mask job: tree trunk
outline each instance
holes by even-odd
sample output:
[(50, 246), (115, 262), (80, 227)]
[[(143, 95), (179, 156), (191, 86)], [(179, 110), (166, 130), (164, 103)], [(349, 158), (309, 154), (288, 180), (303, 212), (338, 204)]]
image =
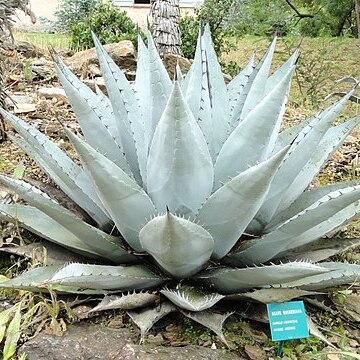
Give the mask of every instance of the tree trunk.
[(358, 37), (360, 40), (360, 0), (355, 0), (355, 5), (356, 21), (357, 25)]
[(151, 10), (150, 12), (152, 20), (152, 34), (160, 56), (163, 56), (168, 53), (177, 54), (182, 55), (181, 44), (180, 15), (179, 0), (151, 0)]

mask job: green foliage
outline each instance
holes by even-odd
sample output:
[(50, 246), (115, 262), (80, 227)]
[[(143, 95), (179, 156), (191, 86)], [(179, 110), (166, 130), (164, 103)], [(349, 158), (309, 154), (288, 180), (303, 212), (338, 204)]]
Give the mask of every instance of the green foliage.
[(187, 15), (181, 18), (180, 23), (182, 38), (182, 50), (185, 57), (189, 58), (193, 58), (195, 54), (196, 45), (199, 29), (199, 24), (202, 22), (209, 22), (213, 41), (215, 50), (218, 56), (229, 51), (232, 47), (232, 43), (229, 41), (229, 37), (233, 34), (232, 30), (227, 25), (227, 18), (234, 0), (223, 0), (219, 1), (213, 0), (208, 0), (201, 6), (195, 9), (195, 15), (191, 16)]
[(257, 35), (268, 35), (272, 36), (277, 30), (281, 34), (287, 34), (292, 25), (292, 18), (284, 0), (275, 0), (270, 2), (266, 0), (258, 0), (260, 1), (250, 0), (246, 1), (242, 0), (235, 0), (233, 8), (229, 16), (229, 24), (238, 36), (242, 36), (246, 34)]
[(136, 46), (137, 42), (138, 27), (128, 16), (125, 12), (121, 12), (111, 3), (104, 2), (106, 3), (99, 3), (88, 16), (83, 17), (76, 23), (71, 26), (71, 47), (74, 49), (84, 49), (93, 47), (93, 42), (91, 36), (91, 31), (94, 31), (102, 42), (106, 44), (116, 42), (123, 40), (131, 40)]
[(99, 2), (98, 0), (62, 0), (59, 10), (55, 12), (56, 19), (55, 24), (56, 27), (59, 32), (70, 32), (72, 27), (82, 20), (90, 15), (94, 11), (96, 7)]
[[(281, 0), (275, 0), (271, 1), (263, 0), (235, 0), (229, 19), (231, 26), (238, 35), (250, 34), (255, 35), (268, 35), (273, 34), (276, 30), (280, 34), (289, 34), (315, 37), (318, 36), (325, 36), (356, 35), (356, 24), (354, 12), (354, 0), (348, 0), (341, 1), (335, 0), (292, 0), (288, 2)], [(293, 9), (289, 4), (293, 5)]]

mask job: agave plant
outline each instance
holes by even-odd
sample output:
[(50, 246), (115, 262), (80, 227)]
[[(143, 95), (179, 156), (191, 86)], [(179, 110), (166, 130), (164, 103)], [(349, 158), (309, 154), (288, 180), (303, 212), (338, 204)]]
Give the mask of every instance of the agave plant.
[(142, 290), (155, 289), (163, 296), (161, 311), (128, 312), (145, 333), (158, 318), (176, 309), (221, 333), (214, 323), (222, 323), (226, 317), (207, 310), (226, 297), (246, 297), (265, 302), (291, 299), (315, 290), (353, 282), (360, 276), (360, 265), (319, 261), (357, 244), (359, 240), (325, 238), (328, 234), (357, 215), (360, 209), (360, 180), (306, 190), (323, 165), (360, 121), (359, 116), (332, 127), (334, 121), (352, 93), (300, 124), (279, 132), (299, 49), (269, 77), (276, 38), (256, 67), (253, 56), (242, 72), (226, 85), (212, 45), (209, 26), (200, 31), (195, 60), (185, 77), (178, 68), (176, 80), (170, 80), (149, 34), (147, 48), (139, 37), (139, 55), (135, 86), (131, 85), (94, 35), (98, 57), (107, 88), (108, 97), (99, 91), (95, 93), (83, 84), (54, 53), (55, 64), (59, 77), (76, 114), (82, 131), (82, 136), (64, 128), (81, 161), (80, 166), (36, 129), (18, 118), (2, 110), (2, 114), (19, 135), (12, 138), (92, 220), (84, 220), (26, 181), (0, 176), (0, 182), (23, 198), (28, 204), (0, 204), (1, 218), (16, 222), (45, 239), (78, 254), (81, 261), (32, 269), (14, 279), (1, 283), (2, 287), (43, 291), (50, 287), (57, 292), (107, 295), (95, 310), (150, 304), (154, 296)]

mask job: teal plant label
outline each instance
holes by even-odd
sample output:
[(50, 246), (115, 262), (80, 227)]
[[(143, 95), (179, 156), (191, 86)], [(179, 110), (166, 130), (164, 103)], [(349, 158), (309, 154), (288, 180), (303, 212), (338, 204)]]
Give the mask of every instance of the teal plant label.
[(269, 318), (271, 333), (273, 341), (289, 340), (309, 337), (309, 333), (305, 309), (303, 301), (291, 301), (293, 302), (288, 302), (269, 304), (267, 305), (267, 309)]

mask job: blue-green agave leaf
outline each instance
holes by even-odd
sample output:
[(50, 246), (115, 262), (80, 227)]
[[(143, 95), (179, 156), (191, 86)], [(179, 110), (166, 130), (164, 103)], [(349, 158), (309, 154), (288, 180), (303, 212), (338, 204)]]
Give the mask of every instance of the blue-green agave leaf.
[(244, 87), (238, 100), (233, 110), (232, 115), (231, 123), (235, 128), (238, 123), (244, 119), (256, 106), (259, 102), (265, 95), (265, 89), (275, 48), (277, 37), (275, 37), (273, 41), (269, 47), (267, 51), (250, 76)]
[(266, 232), (269, 232), (274, 229), (287, 220), (293, 217), (297, 214), (303, 211), (314, 203), (319, 200), (326, 195), (334, 191), (342, 189), (348, 187), (360, 185), (360, 179), (356, 179), (349, 181), (336, 183), (328, 185), (315, 188), (304, 192), (286, 209), (274, 217), (272, 221), (268, 225), (266, 228)]
[(86, 140), (91, 146), (114, 162), (126, 172), (130, 175), (132, 174), (123, 152), (121, 141), (115, 122), (114, 117), (103, 104), (100, 97), (98, 96), (69, 70), (64, 63), (61, 62), (59, 58), (55, 56), (55, 66), (59, 78), (71, 104)]
[(121, 169), (115, 164), (95, 150), (83, 140), (66, 130), (67, 135), (73, 144), (82, 161), (83, 166), (93, 181), (97, 192), (100, 199), (126, 241), (131, 247), (137, 251), (143, 251), (139, 241), (139, 233), (146, 219), (148, 219), (156, 212), (153, 203), (143, 189)]
[(172, 82), (162, 61), (158, 53), (150, 32), (149, 31), (147, 39), (148, 41), (149, 62), (150, 94), (149, 103), (150, 101), (150, 112), (146, 115), (150, 115), (150, 133), (145, 135), (149, 137), (146, 142), (150, 146), (151, 146), (153, 135), (167, 104), (172, 87)]
[(226, 346), (230, 348), (228, 343), (223, 333), (222, 329), (225, 322), (227, 318), (235, 312), (221, 313), (217, 313), (210, 311), (206, 310), (198, 312), (189, 312), (180, 310), (182, 314), (196, 322), (213, 331)]
[(212, 120), (212, 110), (210, 94), (210, 86), (208, 76), (208, 65), (204, 41), (204, 37), (202, 35), (202, 29), (200, 29), (199, 34), (194, 61), (191, 73), (185, 94), (186, 102), (189, 106), (204, 135), (209, 148), (210, 155), (214, 160), (221, 144), (216, 144), (215, 136)]
[(30, 269), (17, 277), (1, 283), (1, 287), (4, 288), (21, 290), (37, 292), (48, 292), (50, 289), (59, 293), (69, 294), (90, 295), (98, 295), (106, 293), (107, 291), (102, 289), (96, 290), (83, 289), (76, 286), (46, 285), (55, 273), (63, 267), (63, 265), (49, 265), (51, 266)]
[[(250, 76), (254, 69), (255, 55), (255, 51), (246, 65), (239, 74), (234, 77), (227, 86), (228, 93), (231, 111), (233, 110), (243, 90), (245, 85), (249, 79)], [(236, 128), (235, 124), (230, 124), (230, 128)]]
[(226, 296), (215, 293), (210, 293), (201, 291), (196, 288), (188, 286), (179, 286), (181, 287), (174, 289), (176, 290), (166, 288), (160, 291), (163, 295), (167, 297), (170, 301), (179, 307), (185, 310), (192, 311), (202, 311), (210, 308)]
[(311, 116), (298, 124), (292, 126), (284, 130), (279, 133), (274, 146), (273, 152), (277, 152), (285, 146), (290, 145), (296, 138), (303, 129), (313, 120), (315, 116)]
[(203, 81), (207, 79), (208, 85), (211, 109), (211, 120), (213, 131), (212, 140), (209, 144), (209, 146), (213, 146), (215, 154), (218, 154), (222, 145), (226, 139), (229, 128), (230, 104), (227, 89), (221, 67), (218, 61), (216, 52), (215, 51), (211, 36), (211, 32), (209, 22), (205, 26), (203, 37), (206, 56), (207, 75), (203, 74)]
[(90, 181), (82, 169), (51, 141), (43, 134), (20, 119), (0, 109), (0, 113), (3, 117), (23, 138), (16, 141), (23, 150), (31, 156), (35, 155), (34, 158), (42, 168), (70, 198), (86, 211), (100, 226), (104, 226), (110, 222), (109, 218), (102, 209), (102, 205)]
[(30, 270), (26, 271), (17, 277), (1, 283), (1, 287), (4, 288), (17, 289), (29, 291), (46, 291), (42, 284), (52, 278), (52, 276), (64, 265), (51, 265), (51, 266), (30, 269)]
[(302, 279), (281, 284), (283, 288), (284, 287), (300, 287), (307, 290), (317, 290), (349, 284), (359, 282), (360, 276), (360, 265), (355, 264), (339, 263), (328, 263), (324, 262), (326, 263), (321, 263), (321, 266), (331, 271), (326, 273), (318, 275), (309, 276)]
[(139, 311), (127, 311), (127, 314), (135, 324), (139, 327), (141, 335), (140, 344), (143, 342), (144, 338), (150, 329), (160, 320), (164, 317), (173, 312), (177, 310), (175, 306), (168, 302), (162, 302), (155, 308), (146, 308)]
[(180, 66), (178, 62), (176, 65), (176, 70), (175, 68), (176, 74), (176, 79), (178, 80), (180, 87), (182, 87), (183, 79), (184, 81), (184, 76), (183, 74)]
[(280, 122), (284, 112), (284, 108), (289, 86), (294, 69), (292, 68), (278, 85), (266, 96), (261, 101), (247, 116), (237, 127), (231, 134), (223, 146), (216, 161), (214, 169), (215, 173), (215, 188), (219, 187), (221, 183), (227, 181), (228, 177), (234, 176), (239, 173), (254, 165), (259, 161), (263, 161), (269, 151), (269, 146), (273, 143), (276, 138)]
[(19, 223), (24, 228), (36, 234), (49, 241), (67, 248), (81, 255), (98, 260), (106, 258), (111, 261), (119, 263), (125, 263), (132, 262), (137, 259), (128, 253), (125, 249), (121, 249), (121, 245), (115, 246), (109, 245), (105, 242), (99, 253), (99, 238), (90, 237), (84, 238), (80, 238), (73, 233), (66, 227), (62, 225), (41, 211), (34, 207), (26, 205), (10, 204), (0, 204), (0, 219)]
[(131, 170), (137, 182), (141, 185), (146, 177), (146, 167), (147, 151), (145, 148), (144, 125), (139, 106), (132, 88), (121, 69), (120, 69), (106, 51), (94, 34), (93, 37), (101, 69), (107, 88), (116, 121), (121, 138), (122, 147)]
[(360, 238), (329, 238), (325, 237), (317, 240), (308, 244), (296, 248), (286, 252), (283, 258), (279, 255), (280, 261), (302, 261), (319, 262), (327, 259), (335, 255), (349, 250), (360, 246)]
[(178, 83), (175, 82), (168, 104), (156, 130), (148, 158), (148, 180), (147, 189), (158, 211), (163, 212), (167, 207), (174, 213), (185, 215), (192, 215), (196, 214), (201, 205), (210, 194), (213, 186), (213, 166), (205, 139), (194, 117), (185, 102)]
[(263, 263), (276, 257), (281, 253), (293, 249), (311, 242), (326, 234), (339, 224), (327, 220), (330, 218), (337, 219), (342, 222), (345, 220), (338, 214), (353, 203), (356, 208), (359, 207), (357, 202), (360, 198), (360, 186), (355, 186), (334, 191), (321, 198), (310, 206), (287, 221), (271, 232), (258, 239), (254, 242), (250, 243), (242, 250), (232, 255), (229, 259), (232, 264), (243, 265), (250, 265), (258, 263)]
[(64, 208), (57, 203), (40, 190), (24, 181), (12, 179), (5, 176), (0, 176), (0, 183), (18, 194), (22, 198), (64, 227), (82, 241), (97, 254), (114, 262), (120, 262), (127, 257), (126, 252), (121, 246), (119, 239), (104, 232), (84, 222), (70, 211)]
[(265, 93), (267, 93), (271, 91), (276, 85), (279, 82), (285, 77), (287, 76), (288, 71), (296, 65), (299, 55), (299, 47), (297, 47), (293, 53), (291, 57), (290, 57), (283, 63), (281, 67), (276, 70), (267, 80), (266, 82)]
[[(149, 52), (140, 35), (138, 35), (138, 57), (136, 73), (136, 78), (134, 87), (135, 95), (139, 105), (143, 123), (144, 131), (144, 145), (146, 157), (148, 154), (148, 150), (150, 147), (150, 142), (152, 138), (152, 125), (151, 120), (149, 115), (151, 110), (150, 99), (150, 73), (149, 69), (150, 65), (149, 56)], [(146, 186), (146, 178), (143, 177), (144, 189)]]
[(140, 232), (140, 241), (144, 250), (151, 255), (163, 270), (176, 278), (185, 278), (194, 274), (200, 270), (206, 265), (212, 254), (214, 247), (214, 241), (211, 235), (202, 227), (188, 220), (175, 216), (168, 211), (165, 215), (155, 217), (146, 224)]
[(285, 192), (311, 157), (317, 150), (320, 141), (321, 141), (333, 122), (339, 114), (347, 101), (351, 93), (317, 115), (299, 134), (293, 143), (282, 165), (279, 169), (274, 179), (266, 200), (259, 212), (254, 220), (261, 224), (260, 228), (266, 226), (270, 221), (276, 212)]
[(150, 271), (147, 267), (142, 265), (120, 266), (97, 265), (73, 263), (65, 266), (59, 270), (49, 279), (48, 284), (56, 284), (64, 286), (75, 286), (81, 288), (98, 290), (96, 289), (108, 290), (125, 291), (141, 289), (146, 289), (158, 286), (167, 281), (167, 279), (159, 276)]
[(204, 272), (196, 276), (204, 282), (218, 291), (226, 294), (235, 293), (247, 289), (285, 283), (294, 280), (300, 279), (307, 276), (319, 274), (327, 273), (329, 270), (319, 265), (303, 262), (292, 262), (284, 264), (255, 267), (251, 267), (239, 269), (233, 268), (220, 268)]
[[(108, 114), (111, 114), (112, 116), (112, 120), (114, 121), (114, 125), (115, 125), (115, 121), (113, 109), (112, 108), (110, 99), (108, 98), (96, 83), (94, 80), (94, 82), (95, 92), (102, 104), (106, 109)], [(114, 127), (117, 131), (117, 127), (115, 126)], [(120, 141), (121, 143), (121, 140)]]
[(196, 218), (213, 236), (215, 243), (213, 258), (220, 258), (226, 255), (236, 243), (262, 204), (266, 196), (272, 180), (282, 160), (290, 147), (287, 147), (268, 160), (252, 167), (237, 176), (231, 180), (214, 193), (210, 197), (204, 204)]
[(277, 213), (288, 208), (303, 192), (309, 185), (313, 179), (319, 172), (322, 167), (333, 155), (348, 135), (360, 122), (360, 115), (344, 123), (329, 129), (325, 134), (323, 138), (318, 145), (315, 152), (312, 155), (304, 167), (300, 171), (295, 179), (282, 195), (282, 199), (276, 212)]
[(237, 294), (229, 295), (225, 298), (235, 300), (253, 300), (264, 304), (279, 303), (290, 301), (297, 298), (308, 296), (322, 294), (317, 292), (312, 292), (300, 289), (292, 288), (280, 288), (272, 288), (256, 289), (253, 291)]
[(89, 311), (89, 313), (114, 309), (130, 310), (143, 307), (154, 305), (159, 299), (159, 295), (155, 293), (149, 292), (132, 292), (127, 294), (115, 295), (107, 295), (102, 299), (100, 303)]

